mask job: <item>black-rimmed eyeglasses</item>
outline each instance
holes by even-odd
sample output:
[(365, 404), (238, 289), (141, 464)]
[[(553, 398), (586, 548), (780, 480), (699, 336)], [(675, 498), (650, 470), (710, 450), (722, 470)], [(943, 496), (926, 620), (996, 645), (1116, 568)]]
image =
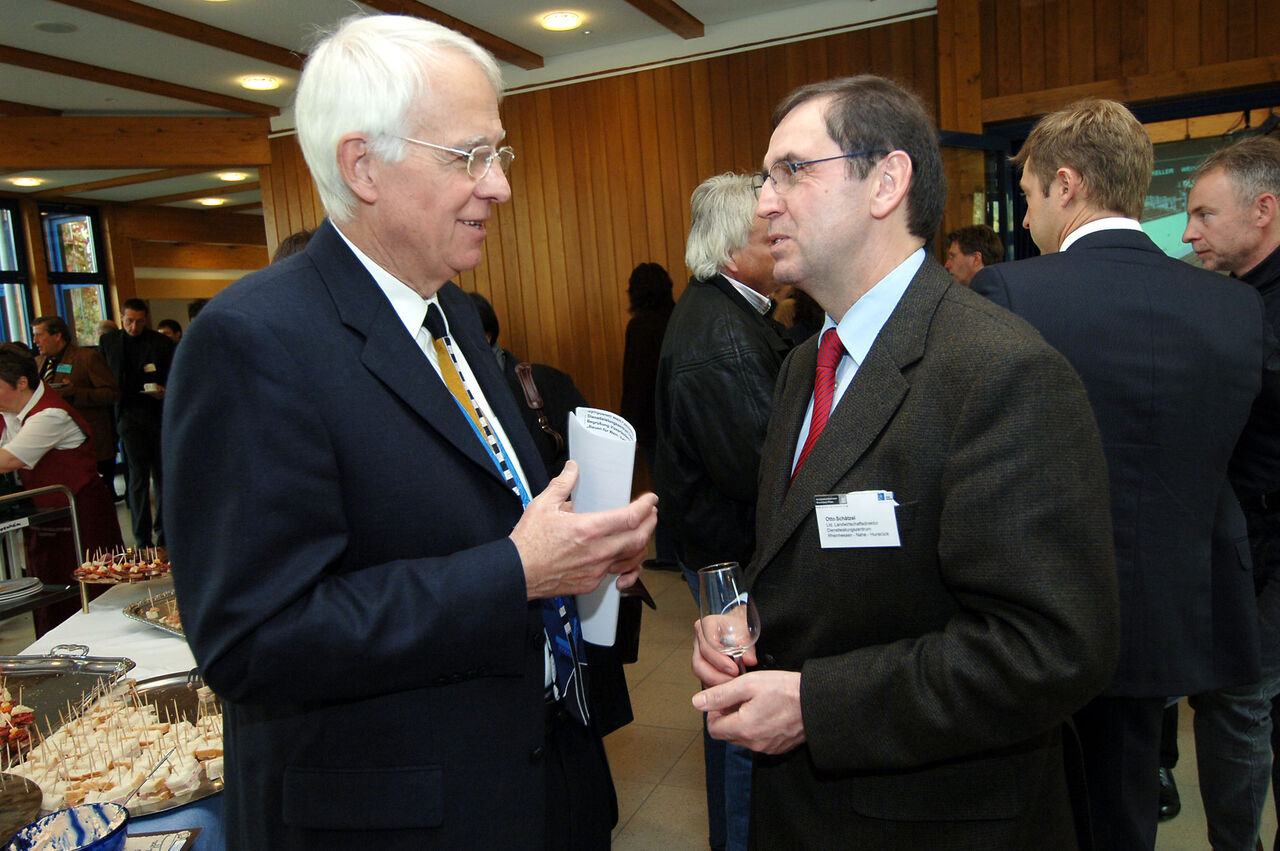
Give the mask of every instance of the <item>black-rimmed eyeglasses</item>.
[(771, 166), (767, 172), (762, 172), (752, 176), (754, 190), (758, 197), (766, 179), (770, 181), (775, 192), (781, 195), (793, 188), (796, 182), (796, 175), (801, 169), (816, 164), (834, 160), (854, 158), (866, 156), (884, 156), (886, 151), (872, 149), (801, 162), (782, 160)]
[(408, 137), (394, 137), (403, 141), (457, 155), (460, 160), (465, 160), (468, 175), (478, 181), (486, 176), (495, 160), (504, 174), (508, 173), (515, 156), (513, 149), (507, 146), (497, 148), (487, 145), (482, 145), (466, 150), (431, 143)]

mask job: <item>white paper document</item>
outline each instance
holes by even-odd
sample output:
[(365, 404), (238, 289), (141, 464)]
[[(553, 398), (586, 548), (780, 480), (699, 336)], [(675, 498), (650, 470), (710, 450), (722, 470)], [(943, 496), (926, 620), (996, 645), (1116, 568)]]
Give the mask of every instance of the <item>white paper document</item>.
[(891, 491), (874, 490), (836, 494), (818, 495), (813, 498), (821, 548), (888, 547), (900, 547), (900, 542), (895, 509), (898, 504)]
[[(568, 431), (569, 457), (579, 465), (579, 477), (572, 495), (574, 512), (584, 513), (611, 509), (627, 505), (630, 501), (636, 442), (635, 428), (618, 414), (598, 409), (581, 407), (569, 414)], [(614, 646), (620, 595), (616, 587), (616, 576), (608, 574), (595, 591), (576, 597), (584, 640), (602, 646)]]

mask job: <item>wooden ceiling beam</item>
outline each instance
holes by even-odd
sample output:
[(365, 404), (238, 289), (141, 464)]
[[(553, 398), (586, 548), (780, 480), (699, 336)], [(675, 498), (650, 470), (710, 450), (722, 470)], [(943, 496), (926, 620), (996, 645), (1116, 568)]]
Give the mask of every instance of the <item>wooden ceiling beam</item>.
[(414, 16), (440, 24), (468, 36), (493, 54), (497, 59), (527, 70), (542, 68), (545, 64), (543, 57), (528, 50), (505, 40), (498, 36), (415, 0), (362, 0), (363, 4), (385, 13)]
[(129, 0), (53, 0), (59, 3), (86, 11), (148, 28), (217, 48), (295, 70), (301, 70), (304, 57), (287, 49)]
[(264, 246), (216, 245), (197, 243), (177, 243), (134, 240), (133, 245), (133, 259), (136, 267), (164, 268), (190, 268), (228, 270), (257, 269), (267, 264), (269, 257)]
[(267, 242), (263, 217), (221, 211), (147, 206), (112, 206), (111, 219), (114, 234), (128, 239), (266, 246)]
[(65, 195), (73, 195), (77, 193), (94, 191), (189, 176), (209, 171), (208, 168), (193, 167), (189, 168), (154, 170), (83, 183), (53, 188), (29, 194), (33, 197), (43, 197)]
[(243, 211), (258, 209), (262, 209), (264, 205), (262, 201), (248, 202), (236, 205), (229, 205), (216, 208), (222, 212), (231, 213), (235, 213)]
[(686, 40), (703, 37), (705, 33), (704, 23), (671, 0), (625, 0), (632, 6)]
[[(260, 182), (254, 182), (228, 184), (221, 186), (147, 198), (136, 199), (127, 203), (131, 205), (155, 205), (190, 200), (207, 197), (212, 197), (260, 190)], [(220, 206), (220, 210), (227, 209)]]
[(0, 63), (6, 64), (117, 87), (162, 96), (250, 115), (268, 117), (279, 115), (279, 109), (269, 105), (127, 73), (0, 44)]
[(0, 168), (77, 169), (198, 168), (204, 169), (253, 167), (270, 164), (269, 119), (263, 118), (92, 117), (38, 117), (6, 119), (0, 138)]
[(57, 116), (62, 114), (59, 110), (0, 99), (0, 116), (12, 117), (27, 116)]

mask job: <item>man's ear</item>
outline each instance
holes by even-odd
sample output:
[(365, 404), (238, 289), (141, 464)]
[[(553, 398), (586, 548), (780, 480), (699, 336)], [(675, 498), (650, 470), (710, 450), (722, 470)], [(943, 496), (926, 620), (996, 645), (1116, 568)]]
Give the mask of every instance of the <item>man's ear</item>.
[(367, 203), (373, 203), (377, 197), (375, 159), (370, 151), (367, 137), (358, 133), (350, 133), (340, 138), (337, 144), (337, 161), (345, 183), (358, 198)]
[(899, 149), (889, 153), (876, 167), (879, 172), (869, 206), (869, 213), (876, 218), (885, 218), (901, 205), (907, 194), (913, 173), (913, 168), (909, 155)]
[(1087, 196), (1082, 175), (1076, 170), (1068, 166), (1062, 166), (1057, 169), (1053, 177), (1050, 189), (1050, 200), (1064, 207), (1077, 200), (1083, 201)]
[(973, 254), (974, 259), (973, 263), (975, 271), (980, 270), (985, 267), (985, 265), (981, 251), (978, 251)]
[(1276, 196), (1271, 193), (1262, 193), (1255, 202), (1255, 216), (1257, 225), (1264, 229), (1269, 228), (1276, 218), (1278, 205)]

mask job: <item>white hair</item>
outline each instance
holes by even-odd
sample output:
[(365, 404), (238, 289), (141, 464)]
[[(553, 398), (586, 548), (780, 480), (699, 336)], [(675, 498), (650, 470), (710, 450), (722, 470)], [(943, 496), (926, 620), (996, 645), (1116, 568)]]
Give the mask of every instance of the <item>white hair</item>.
[(387, 161), (396, 162), (404, 157), (406, 144), (395, 137), (408, 135), (409, 113), (422, 98), (431, 95), (431, 76), (445, 68), (448, 59), (460, 55), (470, 59), (486, 74), (499, 101), (502, 93), (502, 77), (493, 56), (464, 35), (434, 23), (407, 15), (352, 16), (340, 22), (335, 30), (323, 38), (311, 54), (301, 75), (294, 107), (300, 146), (328, 215), (340, 222), (353, 218), (357, 200), (343, 178), (337, 159), (339, 138), (356, 131), (369, 137), (371, 153)]
[(692, 220), (686, 247), (686, 262), (695, 278), (704, 279), (712, 277), (731, 261), (731, 253), (743, 248), (748, 242), (754, 221), (757, 202), (751, 176), (725, 173), (707, 179), (694, 190), (691, 197)]

